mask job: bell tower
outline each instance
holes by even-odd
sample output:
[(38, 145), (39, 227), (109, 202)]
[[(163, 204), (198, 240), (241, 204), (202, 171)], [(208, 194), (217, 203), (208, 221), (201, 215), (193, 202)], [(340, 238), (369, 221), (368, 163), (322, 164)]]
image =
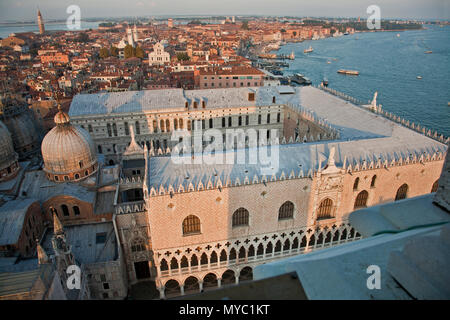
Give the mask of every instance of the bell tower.
[(41, 35), (45, 33), (45, 29), (43, 19), (40, 11), (38, 8), (38, 20), (39, 32)]

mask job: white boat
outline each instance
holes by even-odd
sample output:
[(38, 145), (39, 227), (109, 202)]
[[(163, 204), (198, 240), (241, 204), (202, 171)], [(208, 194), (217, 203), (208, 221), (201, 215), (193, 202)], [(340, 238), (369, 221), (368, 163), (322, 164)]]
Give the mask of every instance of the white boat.
[(359, 75), (359, 72), (355, 70), (351, 70), (339, 69), (341, 70), (336, 71), (341, 74), (352, 75)]
[(415, 78), (419, 79), (422, 79), (422, 76), (418, 76)]
[(309, 53), (313, 51), (313, 49), (310, 45), (309, 48), (305, 49), (304, 52), (305, 53)]

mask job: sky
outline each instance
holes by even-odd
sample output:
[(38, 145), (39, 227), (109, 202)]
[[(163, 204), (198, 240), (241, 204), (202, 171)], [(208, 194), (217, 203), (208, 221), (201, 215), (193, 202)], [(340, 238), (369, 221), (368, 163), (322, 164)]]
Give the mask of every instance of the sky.
[(271, 15), (345, 17), (369, 17), (366, 11), (368, 6), (377, 5), (381, 8), (381, 18), (407, 18), (430, 19), (443, 19), (450, 20), (450, 0), (243, 0), (130, 0), (0, 0), (0, 22), (14, 21), (35, 20), (37, 7), (41, 10), (44, 19), (65, 19), (70, 15), (66, 13), (67, 7), (74, 4), (80, 6), (82, 19), (95, 17), (148, 16), (205, 15)]

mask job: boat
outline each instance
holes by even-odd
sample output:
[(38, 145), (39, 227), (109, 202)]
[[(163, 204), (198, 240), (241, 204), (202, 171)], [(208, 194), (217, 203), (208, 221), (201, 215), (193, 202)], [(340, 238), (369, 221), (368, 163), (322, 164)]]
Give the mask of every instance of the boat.
[(429, 51), (425, 51), (425, 54), (429, 54), (433, 52), (430, 50)]
[(401, 34), (397, 33), (397, 37), (400, 37), (400, 35)]
[(329, 83), (327, 78), (323, 78), (322, 83), (321, 82), (322, 86), (327, 87), (328, 87), (328, 83)]
[(349, 70), (341, 69), (337, 71), (337, 73), (351, 75), (359, 75), (359, 72), (355, 70)]
[(303, 75), (299, 73), (293, 74), (290, 78), (291, 83), (295, 83), (299, 85), (309, 85), (312, 83), (310, 79), (309, 79)]
[(415, 78), (419, 79), (422, 79), (422, 76), (418, 76)]
[(309, 48), (305, 49), (304, 52), (305, 53), (309, 53), (313, 51), (313, 49), (310, 45)]
[(328, 64), (331, 64), (331, 61), (327, 61)]

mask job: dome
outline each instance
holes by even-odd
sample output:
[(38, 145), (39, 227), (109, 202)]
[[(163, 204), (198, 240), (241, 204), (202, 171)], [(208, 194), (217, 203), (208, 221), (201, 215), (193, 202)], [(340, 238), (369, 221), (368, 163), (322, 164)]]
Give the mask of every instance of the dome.
[(69, 116), (64, 112), (60, 110), (56, 115), (54, 119), (56, 126), (44, 137), (41, 149), (44, 162), (44, 170), (47, 174), (48, 178), (53, 181), (70, 181), (79, 180), (91, 175), (96, 172), (98, 167), (95, 146), (88, 132), (81, 128), (70, 124)]
[(18, 160), (18, 156), (14, 149), (13, 144), (10, 133), (4, 123), (0, 121), (0, 181), (4, 181), (11, 177), (13, 177), (19, 168), (17, 160)]
[(20, 159), (23, 159), (39, 150), (41, 134), (32, 111), (26, 106), (26, 103), (18, 99), (9, 97), (5, 97), (1, 99), (0, 106), (0, 112), (5, 125), (11, 134), (11, 138), (13, 142), (14, 148), (18, 154)]

